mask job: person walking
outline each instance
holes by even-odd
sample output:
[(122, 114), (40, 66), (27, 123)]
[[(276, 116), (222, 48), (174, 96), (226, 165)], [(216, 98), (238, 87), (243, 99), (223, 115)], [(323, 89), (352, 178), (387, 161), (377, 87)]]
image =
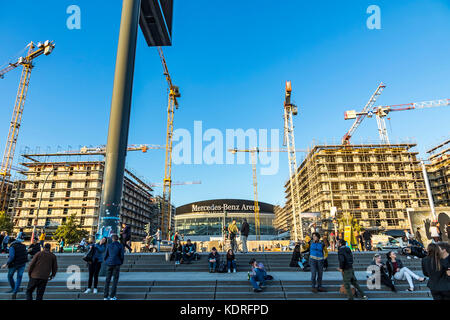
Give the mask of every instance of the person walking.
[(59, 253), (63, 253), (64, 251), (64, 240), (62, 237), (59, 243)]
[(417, 229), (415, 234), (415, 238), (423, 247), (424, 245), (422, 239), (421, 233), (420, 231), (420, 227), (417, 227)]
[(24, 238), (24, 233), (23, 228), (20, 228), (19, 233), (17, 235), (16, 240), (19, 239), (23, 240), (22, 241), (22, 243), (25, 239)]
[(237, 272), (236, 267), (236, 262), (235, 255), (231, 249), (230, 248), (227, 252), (226, 258), (227, 262), (227, 267), (228, 273), (231, 273), (231, 268), (233, 271), (233, 273), (235, 273)]
[(249, 225), (246, 219), (244, 218), (242, 223), (240, 232), (241, 232), (242, 250), (243, 253), (248, 253), (247, 242), (248, 237), (250, 228), (249, 229)]
[(237, 248), (236, 237), (239, 230), (236, 224), (236, 221), (234, 220), (229, 224), (228, 228), (231, 244), (231, 248), (233, 252), (235, 252)]
[(372, 249), (372, 236), (368, 230), (365, 230), (363, 234), (363, 237), (365, 249), (367, 251), (371, 251)]
[(160, 252), (161, 236), (161, 230), (159, 227), (156, 232), (153, 236), (156, 241), (157, 245), (157, 251)]
[(389, 275), (389, 277), (394, 279), (403, 281), (406, 280), (409, 285), (408, 291), (414, 291), (413, 279), (420, 280), (418, 281), (423, 282), (427, 279), (421, 277), (414, 273), (408, 268), (403, 266), (402, 260), (396, 258), (397, 254), (393, 251), (387, 252), (387, 260), (386, 264)]
[(41, 247), (39, 243), (38, 243), (36, 238), (34, 238), (31, 245), (28, 247), (27, 251), (30, 256), (30, 257), (32, 260), (35, 255), (36, 254), (41, 251)]
[[(25, 267), (28, 261), (27, 252), (26, 246), (23, 244), (21, 239), (17, 239), (11, 243), (9, 250), (9, 256), (7, 262), (1, 267), (4, 268), (8, 267), (8, 279), (11, 289), (6, 293), (12, 293), (12, 299), (15, 300), (18, 292), (19, 292)], [(17, 275), (16, 282), (14, 280), (14, 275), (17, 271)]]
[(128, 249), (129, 253), (133, 252), (132, 251), (132, 249), (130, 245), (131, 239), (131, 227), (125, 223), (122, 223), (122, 228), (120, 232), (120, 239), (123, 246)]
[(443, 258), (442, 251), (439, 245), (434, 243), (430, 243), (427, 248), (427, 256), (422, 259), (422, 268), (423, 274), (429, 278), (427, 286), (430, 290), (432, 296), (434, 300), (450, 300), (450, 282), (446, 273), (446, 272), (450, 267), (447, 260)]
[(98, 293), (97, 285), (98, 287), (98, 281), (99, 273), (101, 269), (102, 262), (103, 262), (106, 249), (106, 244), (107, 240), (104, 236), (98, 243), (91, 243), (89, 250), (93, 250), (92, 261), (88, 262), (88, 273), (89, 271), (88, 280), (88, 286), (84, 293), (87, 294), (91, 292), (92, 284), (93, 286), (93, 295)]
[(4, 253), (8, 253), (8, 247), (10, 240), (10, 236), (9, 238), (8, 232), (5, 231), (4, 233), (4, 237), (2, 243), (2, 251), (0, 252)]
[(312, 290), (314, 293), (321, 292), (326, 292), (326, 289), (322, 287), (322, 278), (324, 266), (324, 261), (327, 257), (328, 253), (327, 249), (322, 241), (320, 241), (320, 234), (315, 231), (312, 235), (312, 239), (309, 246), (309, 250), (310, 254), (309, 257), (309, 263), (311, 270), (311, 278)]
[(338, 244), (338, 252), (339, 270), (342, 274), (344, 285), (345, 290), (349, 300), (353, 300), (354, 298), (351, 288), (351, 284), (355, 288), (363, 300), (367, 300), (368, 299), (364, 292), (359, 285), (354, 273), (353, 264), (353, 256), (350, 248), (346, 246), (346, 240), (341, 239)]
[(336, 236), (334, 232), (332, 231), (330, 234), (330, 247), (331, 251), (335, 251), (336, 247)]
[(42, 249), (43, 247), (44, 249), (46, 234), (45, 230), (42, 230), (41, 234), (39, 236), (39, 243)]
[(37, 290), (36, 296), (36, 300), (43, 300), (44, 295), (47, 283), (55, 277), (58, 269), (57, 260), (56, 255), (50, 252), (51, 246), (50, 244), (45, 244), (44, 250), (37, 253), (33, 258), (29, 266), (28, 274), (29, 278), (28, 286), (26, 292), (26, 300), (33, 300), (32, 296), (35, 289)]
[[(104, 290), (104, 300), (117, 300), (116, 295), (117, 286), (120, 272), (120, 268), (124, 261), (124, 247), (119, 241), (118, 235), (114, 234), (111, 237), (112, 243), (108, 244), (105, 254), (104, 258), (107, 268)], [(112, 277), (114, 277), (110, 295), (110, 283)]]

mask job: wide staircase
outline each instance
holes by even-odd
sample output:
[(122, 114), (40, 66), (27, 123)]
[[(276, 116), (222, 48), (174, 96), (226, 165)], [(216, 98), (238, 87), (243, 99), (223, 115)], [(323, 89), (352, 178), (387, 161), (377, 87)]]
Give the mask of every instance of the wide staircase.
[[(126, 254), (124, 263), (121, 269), (122, 274), (118, 286), (118, 299), (123, 300), (245, 300), (290, 300), (303, 299), (308, 300), (331, 299), (347, 299), (338, 291), (342, 283), (340, 274), (335, 271), (338, 267), (337, 254), (331, 252), (328, 259), (329, 265), (328, 270), (324, 275), (323, 285), (329, 292), (312, 294), (309, 279), (311, 273), (302, 271), (298, 268), (289, 267), (291, 253), (260, 253), (236, 254), (238, 274), (208, 274), (207, 254), (201, 253), (201, 259), (188, 264), (175, 265), (173, 261), (166, 261), (166, 253), (149, 254)], [(70, 270), (79, 268), (83, 276), (82, 287), (77, 289), (69, 289), (66, 280), (59, 277), (48, 283), (44, 299), (49, 300), (81, 300), (102, 299), (104, 277), (100, 277), (98, 294), (84, 294), (87, 267), (82, 254), (57, 254), (60, 276)], [(365, 274), (358, 273), (359, 284), (365, 289), (369, 299), (391, 299), (395, 300), (432, 299), (428, 289), (425, 283), (415, 282), (415, 292), (405, 291), (408, 287), (407, 282), (397, 282), (398, 293), (393, 293), (384, 286), (378, 290), (370, 290), (366, 288)], [(249, 261), (252, 257), (263, 263), (268, 273), (274, 275), (274, 280), (268, 282), (263, 292), (254, 294), (247, 278), (247, 272), (250, 268)], [(373, 253), (354, 253), (354, 268), (356, 272), (365, 270), (372, 260)], [(4, 292), (9, 289), (7, 278), (6, 269), (0, 269), (0, 300), (10, 299), (11, 295)], [(419, 259), (408, 259), (401, 257), (404, 265), (417, 273), (421, 274), (421, 264)], [(0, 264), (6, 262), (6, 255), (0, 255)], [(20, 292), (16, 298), (24, 300), (24, 292)], [(26, 288), (27, 282), (25, 277), (21, 288)]]

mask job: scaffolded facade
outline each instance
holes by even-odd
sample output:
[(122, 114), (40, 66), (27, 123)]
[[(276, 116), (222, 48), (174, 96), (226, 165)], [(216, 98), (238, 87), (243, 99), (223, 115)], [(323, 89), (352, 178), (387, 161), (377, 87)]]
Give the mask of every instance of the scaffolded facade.
[(450, 138), (444, 142), (436, 146), (428, 151), (430, 164), (427, 165), (427, 172), (433, 196), (434, 205), (440, 207), (450, 207)]
[[(425, 185), (419, 160), (417, 158), (417, 152), (413, 151), (415, 144), (398, 144), (392, 145), (377, 144), (346, 145), (317, 145), (313, 147), (299, 167), (297, 172), (299, 187), (301, 212), (320, 212), (321, 221), (332, 220), (331, 213), (331, 207), (337, 207), (336, 215), (338, 219), (346, 212), (352, 214), (354, 218), (358, 219), (362, 227), (369, 230), (392, 229), (403, 229), (409, 226), (406, 208), (429, 207)], [(276, 225), (281, 226), (292, 225), (291, 192), (288, 182), (285, 186), (286, 202), (285, 208), (279, 210)], [(331, 223), (327, 226), (332, 231)]]
[[(20, 228), (24, 228), (25, 234), (31, 234), (34, 226), (39, 230), (45, 228), (47, 235), (51, 236), (58, 226), (66, 221), (74, 213), (84, 229), (88, 231), (90, 235), (95, 235), (97, 230), (103, 179), (104, 161), (89, 161), (76, 159), (62, 162), (59, 156), (56, 161), (48, 161), (47, 155), (22, 155), (27, 161), (20, 164), (24, 169), (21, 173), (24, 175), (24, 179), (16, 181), (10, 202), (8, 211), (13, 216), (14, 232), (18, 232)], [(140, 241), (146, 236), (145, 225), (149, 223), (153, 228), (157, 228), (159, 211), (152, 194), (153, 189), (129, 170), (125, 170), (123, 194), (120, 212), (120, 220), (131, 226), (132, 241)], [(40, 161), (44, 156), (46, 161)]]

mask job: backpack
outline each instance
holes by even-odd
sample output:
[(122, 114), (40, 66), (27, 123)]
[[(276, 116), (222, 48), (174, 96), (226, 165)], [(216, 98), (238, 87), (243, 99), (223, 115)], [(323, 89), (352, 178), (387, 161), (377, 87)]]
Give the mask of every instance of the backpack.
[(83, 260), (89, 263), (91, 263), (93, 260), (93, 258), (95, 250), (95, 245), (92, 245), (89, 249), (89, 250), (85, 256), (84, 255)]

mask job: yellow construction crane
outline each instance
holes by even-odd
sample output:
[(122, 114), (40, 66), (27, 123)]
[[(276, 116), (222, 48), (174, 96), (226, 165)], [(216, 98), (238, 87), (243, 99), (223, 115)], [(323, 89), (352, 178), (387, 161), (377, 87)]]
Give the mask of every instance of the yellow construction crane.
[(169, 93), (168, 95), (167, 122), (166, 144), (165, 163), (165, 167), (163, 183), (163, 202), (161, 216), (161, 226), (162, 236), (168, 238), (170, 237), (169, 231), (171, 230), (172, 219), (171, 198), (171, 189), (172, 183), (171, 179), (172, 159), (173, 131), (174, 125), (173, 126), (174, 116), (174, 108), (178, 109), (178, 103), (177, 98), (181, 97), (178, 86), (173, 85), (168, 69), (163, 52), (161, 47), (157, 47), (163, 68), (164, 73), (168, 86)]
[(6, 73), (20, 66), (23, 67), (22, 73), (17, 94), (13, 111), (12, 119), (10, 125), (9, 132), (3, 157), (0, 169), (0, 174), (1, 178), (0, 185), (0, 210), (7, 210), (8, 188), (9, 181), (11, 174), (11, 168), (13, 161), (20, 126), (30, 80), (31, 72), (34, 66), (32, 61), (43, 54), (48, 55), (52, 52), (55, 46), (52, 41), (46, 41), (43, 43), (38, 43), (36, 46), (32, 41), (28, 46), (28, 51), (26, 57), (20, 57), (16, 62), (10, 63), (7, 67), (0, 70), (0, 78), (3, 79)]
[[(265, 149), (255, 147), (251, 149), (228, 149), (228, 152), (235, 154), (238, 152), (246, 152), (251, 154), (252, 164), (253, 180), (254, 202), (255, 227), (256, 240), (260, 240), (260, 224), (259, 207), (257, 187), (257, 182), (256, 159), (256, 155), (260, 152), (290, 152), (286, 149)], [(301, 150), (294, 150), (294, 152), (305, 152), (307, 151)]]

